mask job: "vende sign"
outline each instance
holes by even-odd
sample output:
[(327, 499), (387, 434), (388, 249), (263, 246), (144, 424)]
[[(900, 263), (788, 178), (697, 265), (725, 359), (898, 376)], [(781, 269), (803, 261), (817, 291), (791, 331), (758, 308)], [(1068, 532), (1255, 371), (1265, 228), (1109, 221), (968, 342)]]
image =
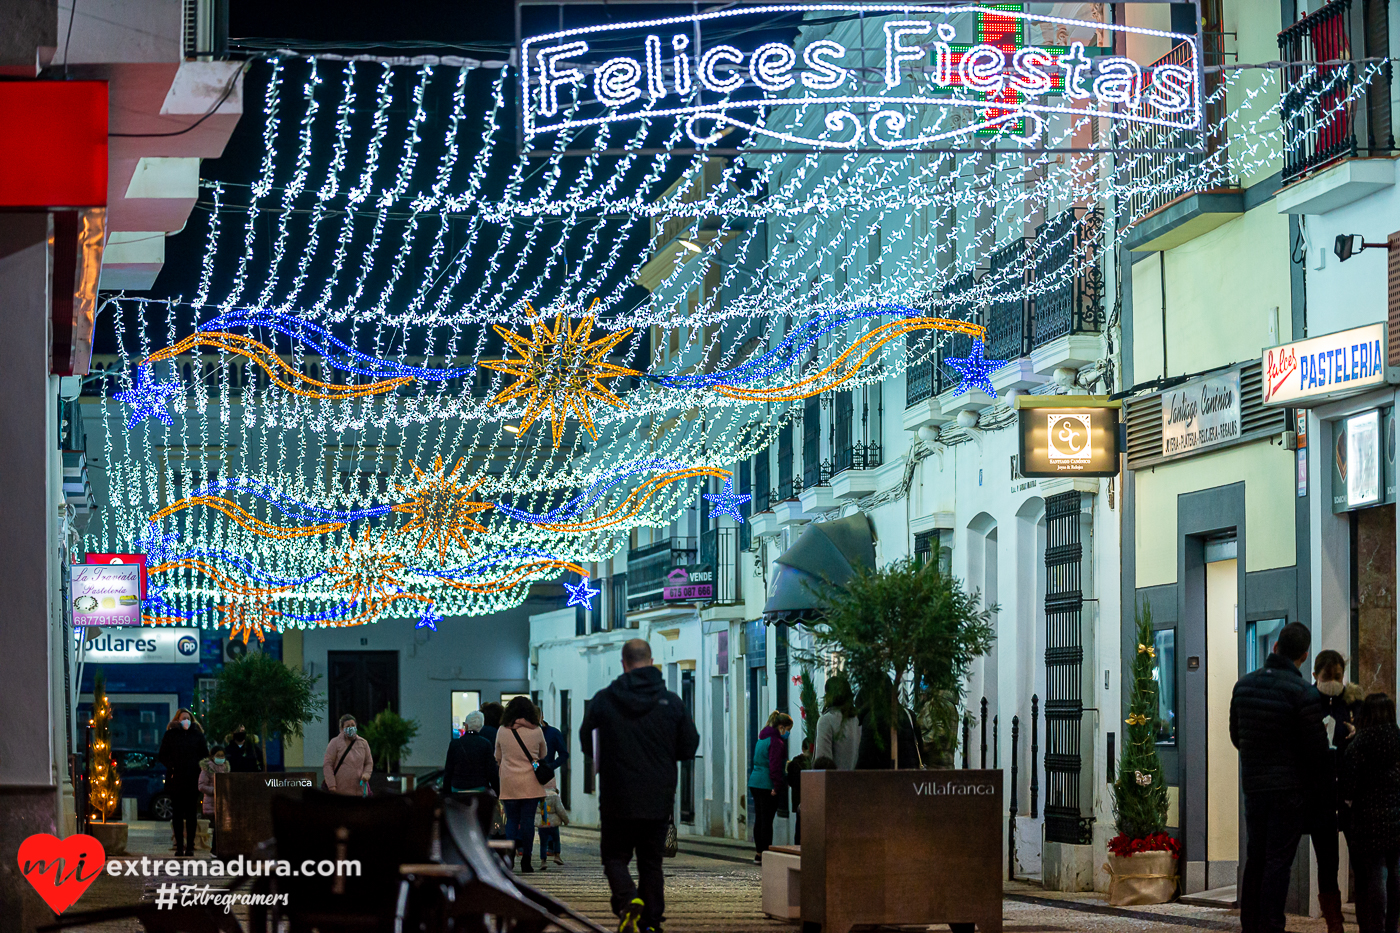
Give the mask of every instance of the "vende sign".
[[(1068, 19), (1000, 7), (830, 3), (795, 6), (744, 6), (691, 15), (565, 29), (521, 40), (522, 137), (527, 148), (548, 144), (538, 137), (628, 121), (676, 119), (696, 146), (711, 146), (738, 127), (790, 150), (951, 149), (1002, 139), (1033, 149), (1073, 149), (1063, 136), (1076, 116), (1189, 129), (1202, 127), (1199, 60), (1196, 36), (1093, 21)], [(868, 48), (851, 47), (833, 38), (810, 38), (802, 29), (794, 42), (773, 41), (745, 50), (732, 43), (748, 29), (767, 30), (799, 13), (839, 21), (831, 36), (847, 36), (839, 20), (858, 20)], [(1110, 53), (1119, 35), (1149, 38), (1146, 48), (1175, 47), (1172, 63), (1151, 64)]]
[(1262, 365), (1264, 377), (1263, 402), (1267, 405), (1306, 407), (1332, 399), (1351, 395), (1390, 383), (1400, 382), (1400, 369), (1387, 366), (1385, 323), (1377, 323), (1340, 332), (1293, 342), (1264, 350)]

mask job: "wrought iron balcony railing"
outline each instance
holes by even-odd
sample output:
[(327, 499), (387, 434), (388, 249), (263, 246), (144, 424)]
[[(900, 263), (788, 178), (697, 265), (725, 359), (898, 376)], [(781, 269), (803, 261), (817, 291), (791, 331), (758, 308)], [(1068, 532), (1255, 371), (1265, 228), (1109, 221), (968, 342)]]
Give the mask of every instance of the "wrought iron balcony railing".
[(1285, 183), (1358, 153), (1392, 152), (1395, 148), (1390, 97), (1391, 66), (1387, 60), (1377, 68), (1356, 64), (1354, 59), (1386, 59), (1389, 53), (1389, 30), (1387, 4), (1370, 0), (1363, 0), (1359, 17), (1355, 15), (1353, 0), (1334, 0), (1278, 33), (1278, 44), (1283, 62), (1281, 114), (1285, 150), (1282, 174)]

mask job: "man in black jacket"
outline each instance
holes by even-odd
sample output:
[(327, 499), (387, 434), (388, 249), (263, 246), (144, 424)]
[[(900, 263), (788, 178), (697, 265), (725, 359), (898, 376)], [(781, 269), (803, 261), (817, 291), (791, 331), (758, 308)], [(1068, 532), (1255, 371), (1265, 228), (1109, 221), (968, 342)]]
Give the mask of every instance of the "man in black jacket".
[[(611, 890), (613, 911), (620, 917), (619, 933), (659, 932), (664, 916), (664, 881), (662, 866), (666, 834), (673, 809), (679, 761), (693, 759), (699, 746), (699, 735), (679, 696), (665, 689), (660, 670), (653, 665), (650, 645), (643, 639), (631, 639), (622, 648), (623, 674), (592, 698), (578, 733), (584, 748), (594, 747), (594, 732), (598, 733), (595, 762), (599, 775), (600, 845), (602, 862)], [(634, 884), (628, 865), (636, 852), (638, 881)]]
[(1240, 900), (1242, 933), (1284, 933), (1284, 910), (1294, 858), (1301, 834), (1308, 800), (1321, 770), (1326, 767), (1329, 747), (1319, 695), (1299, 672), (1310, 651), (1310, 630), (1300, 622), (1286, 624), (1263, 667), (1240, 678), (1234, 688), (1230, 710), (1230, 739), (1240, 753), (1242, 789), (1245, 795), (1246, 857)]

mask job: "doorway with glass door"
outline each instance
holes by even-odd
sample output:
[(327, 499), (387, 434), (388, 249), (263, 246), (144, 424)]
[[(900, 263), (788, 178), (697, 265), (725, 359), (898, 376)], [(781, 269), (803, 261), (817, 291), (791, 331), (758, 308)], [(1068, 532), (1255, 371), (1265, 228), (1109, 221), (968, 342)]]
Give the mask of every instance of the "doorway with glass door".
[(1240, 846), (1240, 810), (1239, 759), (1229, 735), (1229, 710), (1235, 684), (1239, 675), (1239, 613), (1237, 544), (1234, 535), (1204, 541), (1205, 657), (1206, 763), (1206, 884), (1208, 889), (1224, 888), (1236, 883)]

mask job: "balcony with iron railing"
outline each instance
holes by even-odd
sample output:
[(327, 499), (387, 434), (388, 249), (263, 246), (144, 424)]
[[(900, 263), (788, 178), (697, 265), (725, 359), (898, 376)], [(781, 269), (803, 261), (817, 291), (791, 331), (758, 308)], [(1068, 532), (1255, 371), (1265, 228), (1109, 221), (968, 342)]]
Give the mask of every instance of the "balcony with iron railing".
[(1280, 110), (1284, 142), (1283, 182), (1290, 183), (1345, 158), (1394, 152), (1396, 148), (1392, 123), (1388, 9), (1386, 3), (1350, 0), (1334, 0), (1278, 33), (1279, 56), (1285, 64), (1281, 74), (1283, 93)]
[(732, 605), (740, 602), (739, 576), (739, 537), (737, 528), (719, 528), (703, 532), (700, 542), (700, 563), (713, 571), (713, 596), (710, 602), (716, 605)]
[(873, 469), (882, 465), (882, 446), (873, 442), (868, 444), (854, 443), (836, 450), (830, 474), (833, 477), (849, 470), (860, 470)]
[(652, 608), (662, 604), (667, 575), (678, 566), (686, 566), (696, 563), (698, 554), (696, 538), (679, 536), (667, 538), (647, 546), (629, 550), (628, 557), (626, 590), (628, 612), (634, 612)]

